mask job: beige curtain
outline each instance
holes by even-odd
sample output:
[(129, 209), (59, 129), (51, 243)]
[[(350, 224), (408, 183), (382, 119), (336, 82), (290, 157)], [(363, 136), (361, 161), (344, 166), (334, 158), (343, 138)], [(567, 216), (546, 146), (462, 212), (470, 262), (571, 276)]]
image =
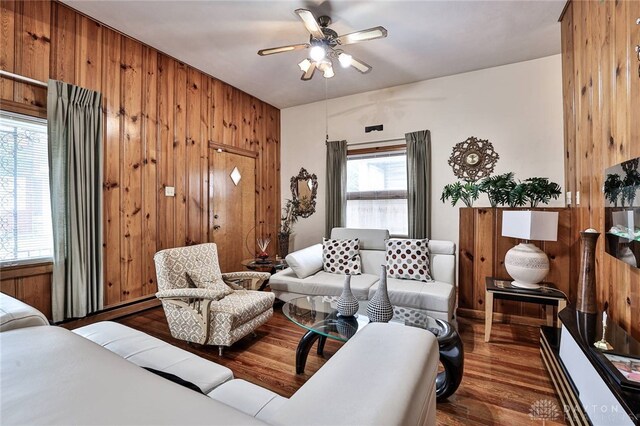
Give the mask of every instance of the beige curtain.
[(103, 308), (102, 237), (102, 121), (100, 93), (50, 79), (48, 87), (48, 101), (47, 105), (49, 148), (49, 167), (54, 249), (54, 261), (52, 279), (52, 304), (53, 320), (57, 322), (69, 318), (83, 317)]
[(431, 169), (430, 161), (431, 157), (431, 142), (429, 129), (421, 131), (408, 133), (405, 136), (407, 147), (408, 202), (409, 238), (417, 238), (422, 239), (431, 237), (430, 219)]
[(326, 206), (325, 229), (325, 235), (329, 238), (332, 228), (345, 226), (346, 222), (346, 191), (347, 169), (347, 140), (340, 141), (328, 141), (326, 144), (327, 149), (326, 158)]

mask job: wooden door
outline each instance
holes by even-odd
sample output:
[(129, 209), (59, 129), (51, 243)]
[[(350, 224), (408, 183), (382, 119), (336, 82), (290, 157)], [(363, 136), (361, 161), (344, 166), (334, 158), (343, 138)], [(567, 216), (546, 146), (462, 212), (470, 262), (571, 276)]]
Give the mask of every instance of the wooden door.
[(246, 247), (247, 243), (255, 245), (255, 236), (256, 160), (253, 153), (246, 155), (210, 148), (209, 157), (209, 240), (217, 244), (220, 267), (223, 272), (242, 271), (241, 261), (251, 256)]

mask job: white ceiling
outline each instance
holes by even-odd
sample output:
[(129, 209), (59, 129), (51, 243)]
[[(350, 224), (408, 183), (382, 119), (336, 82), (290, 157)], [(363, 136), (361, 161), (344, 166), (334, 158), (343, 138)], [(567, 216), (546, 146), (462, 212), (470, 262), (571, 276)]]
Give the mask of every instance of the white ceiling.
[(388, 30), (388, 38), (343, 47), (345, 51), (373, 66), (372, 72), (363, 76), (355, 70), (336, 67), (336, 76), (328, 80), (327, 91), (331, 98), (552, 55), (560, 52), (560, 26), (557, 22), (566, 0), (526, 1), (312, 1), (268, 0), (242, 1), (117, 1), (61, 0), (66, 4), (114, 28), (162, 51), (279, 108), (294, 106), (325, 99), (325, 79), (318, 72), (310, 82), (301, 82), (297, 63), (306, 57), (306, 51), (289, 52), (265, 57), (257, 56), (258, 49), (308, 41), (308, 33), (293, 10), (302, 7), (312, 10), (316, 15), (329, 14), (334, 22), (330, 27), (341, 34), (380, 25)]

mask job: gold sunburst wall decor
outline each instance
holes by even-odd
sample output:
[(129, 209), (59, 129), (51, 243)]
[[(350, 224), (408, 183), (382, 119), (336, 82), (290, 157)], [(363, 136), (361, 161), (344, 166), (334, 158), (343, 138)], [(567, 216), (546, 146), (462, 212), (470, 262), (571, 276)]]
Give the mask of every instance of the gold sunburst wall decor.
[(499, 155), (494, 149), (493, 145), (487, 140), (483, 140), (472, 136), (462, 142), (456, 144), (450, 157), (448, 163), (452, 168), (455, 175), (460, 179), (470, 182), (474, 182), (480, 179), (491, 175), (497, 162)]

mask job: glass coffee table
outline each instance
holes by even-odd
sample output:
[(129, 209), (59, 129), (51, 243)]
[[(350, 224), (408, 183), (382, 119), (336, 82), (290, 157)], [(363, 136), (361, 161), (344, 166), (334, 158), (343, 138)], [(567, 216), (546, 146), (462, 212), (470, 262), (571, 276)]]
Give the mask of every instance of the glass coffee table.
[[(370, 322), (366, 314), (367, 301), (361, 301), (358, 313), (353, 317), (341, 317), (337, 311), (337, 297), (329, 296), (306, 296), (293, 299), (285, 303), (282, 308), (283, 312), (287, 318), (308, 331), (301, 339), (296, 350), (296, 374), (303, 374), (309, 352), (314, 343), (318, 340), (317, 353), (322, 356), (327, 338), (339, 341), (346, 342)], [(462, 342), (458, 333), (448, 322), (431, 317), (425, 311), (401, 307), (394, 307), (394, 318), (390, 322), (402, 325), (421, 328), (429, 331), (435, 335), (439, 345), (440, 360), (445, 370), (437, 374), (436, 382), (436, 394), (438, 400), (445, 399), (456, 391), (462, 379), (464, 363), (464, 354)]]

